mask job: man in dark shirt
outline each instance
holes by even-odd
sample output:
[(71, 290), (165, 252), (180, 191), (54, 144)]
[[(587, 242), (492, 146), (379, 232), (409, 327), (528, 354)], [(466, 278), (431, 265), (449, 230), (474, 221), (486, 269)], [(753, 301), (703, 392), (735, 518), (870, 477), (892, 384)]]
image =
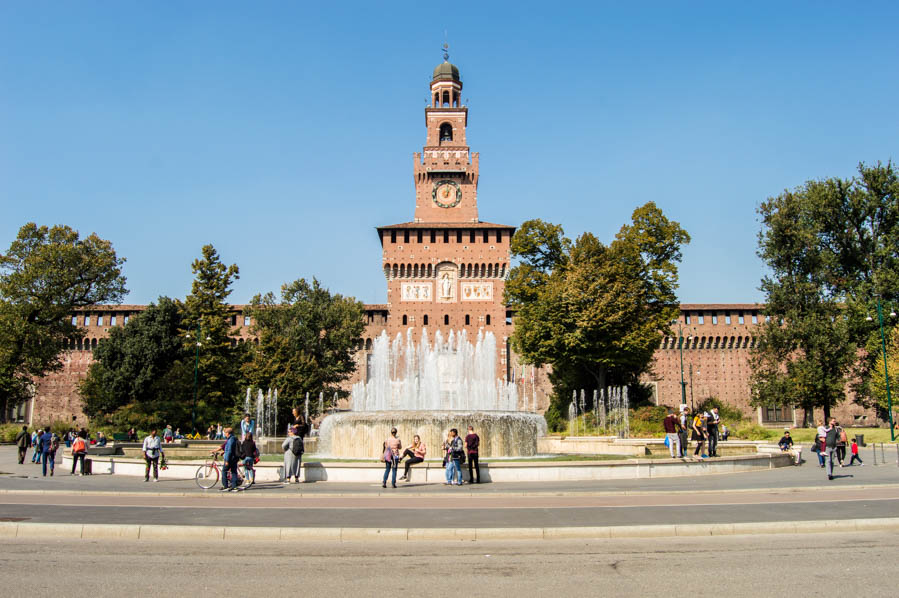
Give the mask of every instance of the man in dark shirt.
[(779, 441), (779, 446), (784, 453), (788, 451), (793, 447), (794, 442), (790, 435), (790, 431), (785, 431), (783, 436)]
[(27, 426), (23, 426), (21, 430), (16, 435), (15, 439), (18, 451), (18, 464), (24, 464), (24, 460), (27, 450), (31, 443), (31, 437), (27, 430)]
[[(474, 431), (473, 426), (469, 426), (467, 435), (464, 440), (468, 458), (469, 480), (470, 483), (480, 483), (480, 475), (478, 457), (478, 453), (480, 438)], [(476, 478), (474, 475), (476, 472)]]
[(709, 439), (709, 457), (717, 457), (717, 447), (719, 436), (718, 427), (720, 422), (720, 418), (717, 408), (712, 408), (707, 421), (707, 428)]
[(664, 428), (668, 442), (669, 451), (671, 458), (675, 458), (679, 457), (681, 453), (680, 444), (680, 438), (678, 434), (678, 420), (673, 410), (669, 408), (668, 410), (668, 414), (663, 421)]
[(825, 441), (825, 451), (827, 456), (828, 466), (827, 471), (829, 480), (833, 480), (833, 463), (837, 446), (839, 439), (839, 432), (835, 418), (831, 417), (829, 421), (829, 425), (826, 430)]

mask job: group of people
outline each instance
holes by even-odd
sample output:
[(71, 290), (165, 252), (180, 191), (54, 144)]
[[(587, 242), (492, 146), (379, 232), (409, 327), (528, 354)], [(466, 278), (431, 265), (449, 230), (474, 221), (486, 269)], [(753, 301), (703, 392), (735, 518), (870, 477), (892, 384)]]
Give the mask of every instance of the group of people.
[[(668, 447), (671, 458), (686, 458), (688, 448), (688, 438), (696, 443), (693, 456), (701, 460), (711, 457), (718, 457), (718, 440), (727, 440), (728, 431), (726, 425), (722, 422), (717, 408), (713, 407), (710, 411), (699, 411), (691, 415), (691, 408), (685, 405), (681, 405), (679, 414), (675, 414), (673, 408), (669, 408), (667, 417), (662, 421), (666, 436), (665, 441)], [(708, 453), (704, 450), (707, 445)]]
[[(468, 433), (464, 439), (460, 437), (457, 428), (450, 429), (444, 442), (442, 449), (445, 472), (445, 485), (463, 485), (462, 466), (467, 457), (470, 483), (480, 483), (481, 479), (479, 464), (479, 451), (480, 437), (475, 432), (473, 426), (468, 426)], [(386, 463), (381, 486), (385, 488), (390, 477), (392, 487), (396, 489), (397, 471), (400, 463), (405, 459), (404, 472), (399, 481), (411, 482), (411, 469), (413, 465), (423, 462), (427, 454), (427, 447), (418, 434), (413, 436), (412, 445), (404, 450), (402, 440), (397, 436), (398, 432), (395, 427), (390, 430), (390, 435), (383, 443), (381, 461)]]
[[(33, 448), (31, 463), (42, 465), (42, 476), (53, 476), (55, 471), (56, 455), (62, 441), (60, 437), (49, 429), (37, 429), (29, 434), (27, 426), (23, 426), (16, 436), (15, 440), (17, 447), (19, 464), (24, 464), (28, 448)], [(83, 428), (77, 432), (71, 430), (64, 435), (66, 444), (72, 448), (72, 475), (85, 475), (85, 460), (90, 442), (87, 431)], [(76, 468), (80, 461), (80, 472), (76, 473)], [(71, 438), (68, 433), (72, 433)]]
[[(844, 430), (838, 423), (835, 418), (831, 416), (826, 427), (823, 420), (818, 421), (815, 441), (811, 450), (817, 453), (820, 467), (823, 468), (827, 467), (828, 480), (833, 480), (833, 467), (835, 458), (838, 463), (839, 467), (843, 467), (846, 454), (847, 445), (850, 445), (851, 457), (849, 465), (853, 465), (857, 460), (861, 466), (863, 463), (859, 455), (859, 450), (857, 441), (854, 437), (850, 443)], [(791, 447), (793, 439), (788, 439), (789, 434), (787, 431), (779, 443), (783, 451), (784, 442), (787, 438)]]

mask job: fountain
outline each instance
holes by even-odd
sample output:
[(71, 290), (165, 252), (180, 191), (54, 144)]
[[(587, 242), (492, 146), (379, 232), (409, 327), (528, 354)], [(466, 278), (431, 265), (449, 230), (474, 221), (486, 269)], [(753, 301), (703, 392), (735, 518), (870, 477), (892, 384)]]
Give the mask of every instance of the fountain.
[(254, 402), (252, 399), (252, 390), (248, 386), (244, 406), (244, 413), (250, 414), (255, 410), (255, 430), (254, 439), (261, 452), (268, 452), (266, 442), (274, 440), (276, 436), (277, 422), (278, 389), (268, 389), (267, 395), (259, 388)]
[(481, 438), (480, 457), (536, 455), (537, 437), (545, 434), (546, 424), (542, 416), (528, 412), (527, 395), (520, 406), (517, 385), (496, 378), (497, 349), (495, 335), (479, 332), (473, 343), (464, 332), (450, 331), (445, 338), (439, 330), (431, 343), (426, 330), (422, 331), (420, 340), (416, 343), (411, 327), (405, 336), (399, 334), (391, 341), (385, 331), (374, 340), (370, 360), (369, 381), (356, 383), (352, 390), (351, 411), (329, 415), (321, 423), (321, 453), (340, 457), (373, 458), (381, 455), (381, 447), (392, 426), (398, 428), (398, 436), (408, 444), (414, 434), (418, 434), (429, 448), (429, 457), (438, 457), (448, 430), (454, 427), (464, 436), (468, 425), (472, 425)]

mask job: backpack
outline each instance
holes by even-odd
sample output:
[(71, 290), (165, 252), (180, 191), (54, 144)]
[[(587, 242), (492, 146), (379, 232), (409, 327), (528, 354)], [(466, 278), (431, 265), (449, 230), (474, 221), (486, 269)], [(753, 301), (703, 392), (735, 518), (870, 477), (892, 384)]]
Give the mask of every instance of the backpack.
[(86, 447), (85, 442), (83, 438), (77, 437), (74, 442), (72, 448), (73, 453), (76, 452), (86, 452)]
[(846, 443), (847, 441), (847, 435), (845, 431), (846, 430), (840, 429), (840, 431), (839, 438), (840, 442)]
[(296, 456), (302, 455), (304, 449), (303, 448), (303, 442), (302, 438), (295, 437), (292, 441), (290, 448), (291, 452)]

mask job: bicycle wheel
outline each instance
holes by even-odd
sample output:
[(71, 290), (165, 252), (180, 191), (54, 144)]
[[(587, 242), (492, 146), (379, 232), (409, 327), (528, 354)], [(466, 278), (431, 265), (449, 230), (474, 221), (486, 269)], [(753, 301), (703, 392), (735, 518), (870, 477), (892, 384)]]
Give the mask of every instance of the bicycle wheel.
[(211, 464), (206, 464), (198, 467), (195, 476), (195, 480), (198, 486), (204, 489), (211, 489), (219, 480), (219, 476), (220, 476), (218, 468)]

